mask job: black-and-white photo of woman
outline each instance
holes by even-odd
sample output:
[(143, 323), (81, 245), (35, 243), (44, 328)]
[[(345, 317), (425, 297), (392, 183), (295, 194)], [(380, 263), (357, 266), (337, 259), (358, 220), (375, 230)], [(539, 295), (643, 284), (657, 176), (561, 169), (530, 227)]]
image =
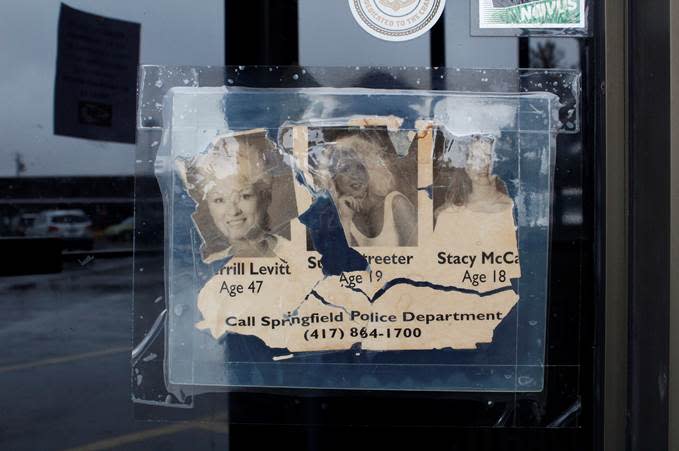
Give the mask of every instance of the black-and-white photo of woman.
[(322, 151), (312, 155), (315, 165), (323, 180), (326, 188), (333, 196), (347, 241), (351, 246), (366, 247), (378, 247), (417, 246), (417, 211), (413, 197), (405, 194), (399, 187), (416, 174), (416, 161), (411, 159), (412, 167), (405, 166), (402, 174), (394, 174), (393, 160), (399, 158), (393, 149), (384, 150), (386, 140), (379, 141), (373, 134), (363, 131), (346, 134), (324, 145)]
[[(203, 258), (207, 263), (231, 256), (240, 257), (275, 257), (291, 246), (289, 239), (278, 232), (277, 227), (281, 225), (281, 213), (288, 211), (288, 220), (295, 216), (294, 196), (290, 196), (283, 201), (273, 204), (274, 186), (292, 185), (292, 173), (285, 168), (274, 144), (268, 139), (263, 131), (254, 131), (217, 137), (207, 151), (190, 159), (183, 159), (178, 162), (179, 170), (187, 190), (197, 205), (193, 220), (204, 242), (202, 250)], [(272, 222), (273, 210), (277, 213), (277, 220)]]
[(496, 141), (492, 136), (484, 135), (472, 135), (456, 138), (450, 149), (439, 158), (438, 164), (443, 167), (438, 169), (434, 192), (435, 199), (439, 204), (434, 213), (436, 231), (444, 218), (451, 215), (460, 215), (466, 212), (491, 214), (504, 212), (512, 209), (513, 203), (507, 192), (506, 184), (498, 177), (492, 174), (493, 149)]

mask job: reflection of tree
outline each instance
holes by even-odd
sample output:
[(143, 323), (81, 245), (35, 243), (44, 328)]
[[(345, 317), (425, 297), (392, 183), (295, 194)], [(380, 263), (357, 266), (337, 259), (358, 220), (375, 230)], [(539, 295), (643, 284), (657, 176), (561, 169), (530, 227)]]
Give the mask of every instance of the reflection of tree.
[(16, 177), (20, 177), (22, 173), (26, 172), (26, 166), (23, 160), (23, 156), (19, 153), (15, 153), (15, 161)]
[(559, 67), (560, 62), (564, 57), (564, 53), (563, 49), (558, 48), (555, 42), (551, 40), (546, 40), (543, 42), (537, 42), (535, 46), (531, 46), (530, 53), (530, 67), (535, 68), (554, 68)]

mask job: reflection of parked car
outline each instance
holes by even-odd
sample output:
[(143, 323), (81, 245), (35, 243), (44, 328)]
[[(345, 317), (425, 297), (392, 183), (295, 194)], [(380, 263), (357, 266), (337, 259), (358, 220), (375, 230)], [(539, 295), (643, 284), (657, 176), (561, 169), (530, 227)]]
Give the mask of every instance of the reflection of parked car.
[(10, 226), (10, 231), (13, 235), (22, 236), (26, 235), (27, 229), (32, 226), (34, 222), (38, 215), (33, 213), (28, 213), (15, 216), (12, 220)]
[(93, 245), (93, 237), (91, 229), (92, 222), (88, 216), (81, 210), (51, 210), (42, 212), (36, 218), (32, 226), (26, 230), (26, 236), (54, 237), (63, 239), (65, 249), (91, 249)]
[(131, 242), (133, 237), (134, 225), (134, 217), (129, 217), (119, 223), (112, 225), (108, 227), (104, 230), (104, 235), (108, 238), (114, 241), (120, 241)]

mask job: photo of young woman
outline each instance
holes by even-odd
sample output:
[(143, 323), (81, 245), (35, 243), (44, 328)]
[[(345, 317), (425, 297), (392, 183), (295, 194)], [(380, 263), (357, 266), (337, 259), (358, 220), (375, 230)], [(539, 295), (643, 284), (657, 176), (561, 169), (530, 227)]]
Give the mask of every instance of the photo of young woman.
[(317, 147), (310, 155), (311, 162), (325, 187), (331, 194), (336, 205), (347, 241), (351, 246), (364, 247), (381, 247), (417, 246), (417, 215), (415, 190), (408, 186), (408, 180), (417, 172), (416, 159), (401, 161), (402, 171), (397, 175), (394, 167), (397, 160), (402, 159), (389, 144), (389, 139), (378, 135), (387, 133), (381, 130), (359, 130), (348, 133), (341, 134), (335, 139)]
[[(283, 164), (274, 144), (268, 139), (264, 131), (255, 131), (218, 136), (206, 152), (189, 159), (178, 160), (179, 173), (190, 196), (198, 204), (192, 218), (203, 240), (202, 253), (204, 261), (208, 263), (228, 257), (272, 257), (282, 254), (284, 249), (290, 247), (290, 240), (278, 232), (285, 229), (289, 220), (296, 216), (293, 196), (286, 197), (284, 202), (273, 203), (274, 187), (292, 190), (292, 171)], [(272, 222), (272, 216), (276, 216), (276, 220)]]
[(512, 211), (513, 203), (507, 192), (506, 184), (498, 177), (492, 174), (493, 149), (496, 140), (492, 137), (485, 135), (471, 135), (471, 136), (456, 138), (447, 154), (440, 157), (437, 163), (439, 167), (434, 190), (435, 203), (442, 204), (436, 208), (434, 214), (435, 230), (438, 231), (457, 216), (468, 213), (475, 214), (479, 213), (491, 214)]

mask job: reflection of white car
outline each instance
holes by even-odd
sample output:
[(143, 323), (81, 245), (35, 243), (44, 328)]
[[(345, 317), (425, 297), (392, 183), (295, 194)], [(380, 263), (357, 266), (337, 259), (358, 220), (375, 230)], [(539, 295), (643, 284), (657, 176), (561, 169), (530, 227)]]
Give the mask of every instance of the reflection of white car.
[(104, 230), (104, 235), (112, 240), (116, 240), (125, 241), (131, 242), (133, 238), (134, 224), (134, 217), (129, 217), (119, 223), (112, 225), (108, 227)]
[(50, 237), (61, 238), (64, 242), (64, 248), (92, 249), (93, 237), (91, 228), (92, 223), (89, 217), (81, 210), (52, 210), (41, 212), (37, 217), (32, 226), (26, 230), (26, 236)]

